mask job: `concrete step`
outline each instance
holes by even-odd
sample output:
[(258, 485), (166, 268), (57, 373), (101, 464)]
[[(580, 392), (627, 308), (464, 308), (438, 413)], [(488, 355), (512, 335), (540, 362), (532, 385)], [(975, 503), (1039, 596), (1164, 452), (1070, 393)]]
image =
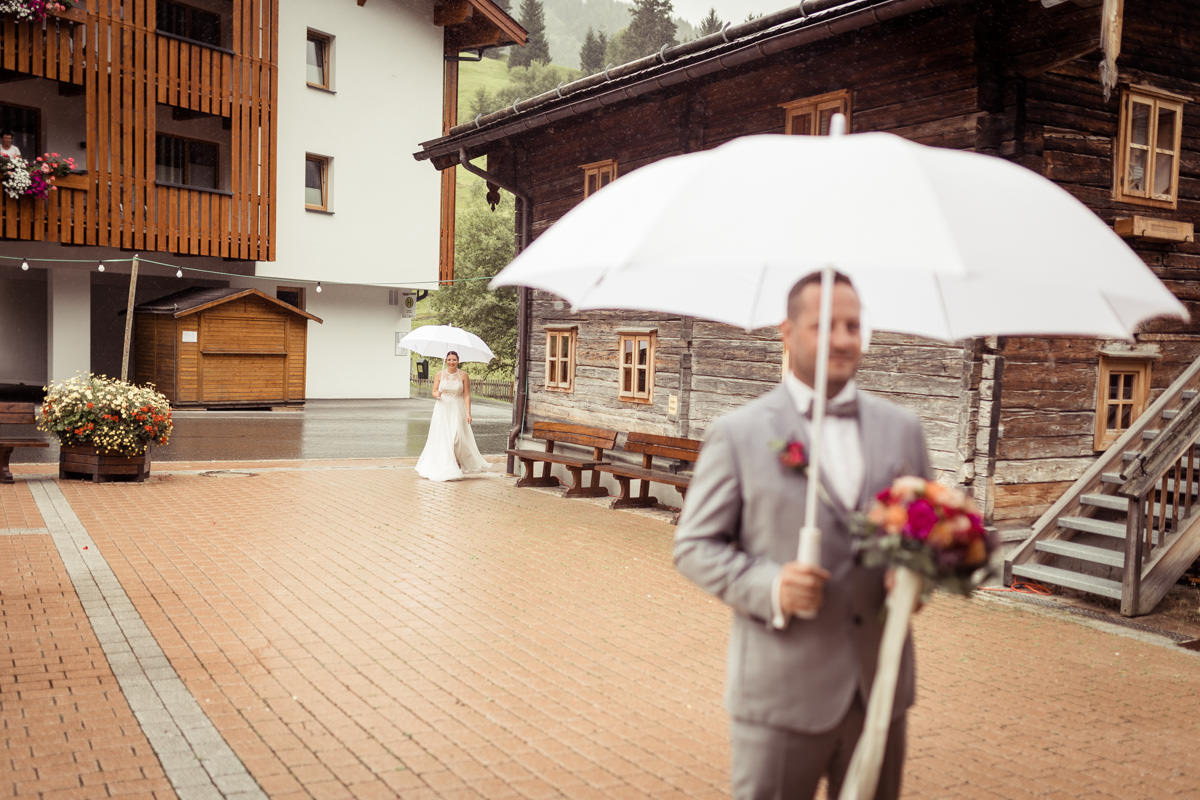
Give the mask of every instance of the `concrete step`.
[(1058, 568), (1038, 564), (1028, 563), (1026, 564), (1014, 564), (1011, 571), (1014, 578), (1020, 577), (1074, 589), (1117, 600), (1121, 599), (1121, 586), (1119, 582), (1081, 574)]
[(1124, 540), (1126, 531), (1126, 526), (1124, 522), (1113, 522), (1085, 517), (1063, 517), (1058, 520), (1059, 528), (1097, 534)]
[(1128, 502), (1126, 498), (1116, 495), (1096, 493), (1081, 494), (1080, 501), (1081, 505), (1096, 507), (1116, 511), (1123, 512), (1127, 511), (1128, 506)]
[(1120, 568), (1124, 566), (1124, 555), (1122, 551), (1087, 545), (1065, 540), (1043, 540), (1036, 543), (1035, 548), (1039, 551), (1098, 564)]

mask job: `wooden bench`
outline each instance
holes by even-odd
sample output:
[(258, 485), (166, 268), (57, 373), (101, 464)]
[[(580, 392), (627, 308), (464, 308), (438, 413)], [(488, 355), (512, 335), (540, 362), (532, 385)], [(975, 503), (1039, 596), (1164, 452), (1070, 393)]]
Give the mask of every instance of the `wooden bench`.
[[(659, 457), (693, 464), (698, 458), (702, 442), (698, 440), (636, 432), (628, 432), (623, 449), (627, 452), (642, 454), (642, 467), (611, 463), (598, 467), (599, 471), (613, 475), (620, 484), (620, 495), (611, 504), (612, 508), (653, 506), (657, 503), (657, 499), (649, 495), (649, 483), (655, 482), (672, 486), (678, 490), (681, 496), (685, 496), (690, 480), (690, 475), (654, 467), (653, 458)], [(633, 497), (630, 482), (635, 479), (640, 481), (639, 494)]]
[[(539, 421), (533, 423), (532, 438), (546, 441), (545, 450), (509, 449), (505, 453), (520, 459), (524, 468), (524, 475), (516, 483), (516, 487), (539, 486), (558, 486), (560, 481), (550, 474), (552, 463), (566, 466), (572, 477), (572, 485), (566, 493), (566, 497), (592, 497), (607, 496), (607, 490), (599, 485), (599, 475), (596, 468), (604, 464), (604, 451), (614, 448), (617, 435), (616, 431), (595, 427), (559, 422)], [(568, 443), (591, 447), (593, 451), (590, 459), (554, 452), (555, 443)], [(590, 485), (584, 487), (582, 473), (589, 470), (593, 473)], [(535, 475), (535, 462), (544, 462), (543, 473), (540, 477)]]
[[(49, 447), (49, 442), (42, 437), (15, 436), (0, 431), (0, 483), (10, 484), (14, 482), (9, 466), (13, 449), (17, 447)], [(0, 425), (35, 425), (34, 403), (8, 402), (0, 402)]]

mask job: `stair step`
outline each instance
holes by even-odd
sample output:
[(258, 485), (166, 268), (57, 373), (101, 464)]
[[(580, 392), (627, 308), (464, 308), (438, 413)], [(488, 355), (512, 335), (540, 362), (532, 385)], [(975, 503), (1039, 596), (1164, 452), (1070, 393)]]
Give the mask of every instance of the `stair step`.
[(1170, 420), (1176, 417), (1179, 413), (1179, 409), (1164, 409), (1161, 413), (1162, 418), (1165, 420)]
[(1037, 550), (1055, 555), (1063, 556), (1098, 564), (1120, 568), (1124, 566), (1124, 553), (1120, 551), (1082, 544), (1071, 541), (1058, 539), (1038, 541), (1035, 546)]
[(1159, 429), (1145, 429), (1142, 434), (1142, 438), (1146, 440), (1151, 440), (1157, 437), (1161, 432)]
[(1101, 479), (1102, 483), (1105, 483), (1117, 485), (1121, 485), (1125, 483), (1125, 479), (1123, 479), (1119, 473), (1113, 472), (1106, 472), (1101, 474)]
[(1181, 396), (1184, 401), (1188, 401), (1194, 398), (1198, 394), (1197, 390), (1193, 390), (1189, 389), (1181, 392)]
[(1137, 458), (1140, 454), (1140, 451), (1126, 451), (1122, 453), (1122, 462), (1130, 462)]
[(1066, 529), (1098, 534), (1116, 538), (1124, 539), (1126, 531), (1126, 526), (1124, 522), (1112, 522), (1085, 517), (1063, 517), (1058, 520), (1059, 527)]
[(1128, 500), (1122, 496), (1097, 493), (1088, 493), (1080, 496), (1080, 500), (1081, 504), (1115, 511), (1125, 512), (1128, 508)]
[(1025, 564), (1013, 564), (1012, 575), (1042, 582), (1070, 588), (1113, 599), (1121, 600), (1121, 583), (1119, 582), (1073, 572), (1068, 570), (1038, 564), (1029, 563)]

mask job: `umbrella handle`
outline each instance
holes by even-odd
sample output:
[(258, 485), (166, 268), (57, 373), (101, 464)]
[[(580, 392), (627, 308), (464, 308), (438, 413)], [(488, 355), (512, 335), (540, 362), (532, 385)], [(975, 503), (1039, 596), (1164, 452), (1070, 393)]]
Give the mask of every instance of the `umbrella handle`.
[[(820, 532), (816, 525), (816, 517), (822, 455), (822, 441), (826, 404), (828, 361), (828, 355), (831, 333), (832, 298), (834, 283), (833, 267), (829, 265), (822, 269), (817, 361), (816, 367), (810, 447), (810, 459), (807, 471), (806, 499), (804, 524), (799, 538), (797, 560), (801, 563), (819, 565), (819, 542)], [(816, 535), (814, 542), (813, 531)]]

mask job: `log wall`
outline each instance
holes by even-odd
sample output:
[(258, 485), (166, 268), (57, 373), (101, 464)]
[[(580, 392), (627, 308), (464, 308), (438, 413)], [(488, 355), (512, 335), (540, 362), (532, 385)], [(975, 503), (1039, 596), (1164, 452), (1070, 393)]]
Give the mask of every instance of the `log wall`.
[[(83, 87), (86, 105), (86, 174), (71, 179), (78, 188), (53, 192), (49, 201), (0, 199), (0, 235), (8, 238), (265, 261), (274, 259), (274, 194), (277, 86), (278, 0), (231, 0), (233, 47), (231, 52), (160, 35), (155, 31), (155, 0), (85, 0), (65, 17), (50, 17), (45, 25), (0, 21), (0, 68)], [(195, 190), (155, 183), (156, 107), (158, 103), (223, 117), (231, 132), (231, 192)]]

